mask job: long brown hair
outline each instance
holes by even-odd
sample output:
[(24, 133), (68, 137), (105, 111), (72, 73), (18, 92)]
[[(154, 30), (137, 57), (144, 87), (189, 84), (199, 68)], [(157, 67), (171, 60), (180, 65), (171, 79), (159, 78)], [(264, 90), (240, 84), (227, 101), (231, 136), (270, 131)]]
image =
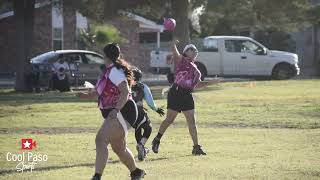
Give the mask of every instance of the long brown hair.
[(103, 50), (106, 57), (108, 57), (113, 62), (114, 66), (118, 69), (122, 69), (124, 72), (128, 82), (129, 87), (131, 88), (132, 85), (134, 80), (133, 79), (133, 73), (131, 69), (130, 70), (130, 66), (126, 60), (118, 58), (120, 57), (120, 48), (118, 44), (114, 43), (110, 43), (105, 46)]

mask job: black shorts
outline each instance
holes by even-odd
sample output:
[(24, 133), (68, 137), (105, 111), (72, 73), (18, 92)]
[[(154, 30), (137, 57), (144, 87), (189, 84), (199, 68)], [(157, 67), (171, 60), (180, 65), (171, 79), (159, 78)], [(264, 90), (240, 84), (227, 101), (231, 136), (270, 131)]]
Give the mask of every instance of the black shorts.
[(182, 88), (174, 84), (173, 84), (168, 93), (167, 100), (167, 108), (178, 112), (192, 110), (194, 109), (194, 100), (192, 94), (192, 90), (187, 90), (189, 89)]
[[(126, 104), (124, 106), (120, 111), (123, 117), (132, 127), (136, 124), (137, 118), (137, 107), (134, 101), (132, 100), (128, 100)], [(100, 109), (103, 117), (106, 119), (111, 111), (113, 110), (111, 109)]]

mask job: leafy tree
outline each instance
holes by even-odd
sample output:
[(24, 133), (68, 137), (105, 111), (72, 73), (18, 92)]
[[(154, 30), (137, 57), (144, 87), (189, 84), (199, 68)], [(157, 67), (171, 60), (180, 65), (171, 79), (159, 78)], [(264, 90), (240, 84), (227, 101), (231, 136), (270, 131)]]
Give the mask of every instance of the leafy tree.
[(283, 1), (275, 0), (240, 0), (236, 1), (230, 0), (209, 0), (205, 11), (201, 17), (202, 36), (205, 36), (215, 34), (233, 34), (237, 32), (237, 28), (246, 27), (250, 28), (252, 32), (259, 30), (268, 29), (272, 28), (281, 31), (293, 31), (300, 23), (305, 21), (306, 13), (309, 7), (307, 0), (281, 0)]
[(291, 52), (295, 52), (296, 50), (296, 44), (293, 39), (292, 40), (291, 34), (281, 31), (274, 29), (267, 29), (265, 30), (259, 30), (255, 32), (254, 38), (261, 43), (267, 47), (268, 49), (286, 51)]
[[(318, 32), (320, 28), (320, 5), (316, 5), (318, 6), (313, 6), (308, 10), (307, 15), (308, 20), (313, 26), (313, 35), (314, 39), (319, 39), (318, 36)], [(314, 55), (314, 60), (316, 66), (317, 64), (318, 68), (318, 74), (320, 77), (320, 46), (319, 41), (314, 41), (314, 51), (313, 49)]]
[(118, 10), (124, 10), (138, 14), (146, 17), (150, 19), (154, 20), (159, 23), (163, 22), (163, 17), (172, 17), (176, 19), (177, 23), (174, 33), (175, 37), (180, 40), (181, 47), (190, 41), (190, 14), (192, 10), (198, 7), (206, 4), (206, 0), (104, 0), (106, 1), (100, 0), (69, 0), (68, 3), (71, 6), (75, 7), (81, 11), (81, 13), (95, 21), (102, 22), (106, 22), (112, 17), (117, 15)]
[(114, 26), (107, 24), (103, 24), (105, 25), (92, 25), (89, 30), (82, 29), (80, 33), (80, 41), (87, 47), (96, 51), (100, 52), (107, 43), (114, 42), (121, 44), (125, 43), (128, 41), (127, 40), (120, 36), (118, 31)]

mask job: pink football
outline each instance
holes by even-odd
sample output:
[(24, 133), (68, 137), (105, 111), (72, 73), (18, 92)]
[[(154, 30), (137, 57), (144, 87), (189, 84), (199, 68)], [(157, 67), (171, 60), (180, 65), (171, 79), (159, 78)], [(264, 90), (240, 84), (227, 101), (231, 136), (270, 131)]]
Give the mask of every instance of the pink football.
[(176, 23), (175, 19), (171, 18), (165, 18), (164, 21), (164, 25), (163, 23), (165, 30), (170, 31), (171, 31), (175, 28), (176, 24)]

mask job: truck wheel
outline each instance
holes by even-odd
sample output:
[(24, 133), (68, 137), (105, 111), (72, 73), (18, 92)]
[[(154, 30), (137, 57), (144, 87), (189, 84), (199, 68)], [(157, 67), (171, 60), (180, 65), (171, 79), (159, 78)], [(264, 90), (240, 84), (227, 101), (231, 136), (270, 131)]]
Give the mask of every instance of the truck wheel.
[(280, 80), (285, 80), (290, 78), (292, 73), (292, 71), (289, 65), (287, 64), (280, 64), (276, 66), (273, 70), (272, 75), (273, 79)]
[(174, 80), (174, 74), (170, 72), (167, 74), (167, 79), (169, 83), (169, 84), (173, 84)]
[(207, 73), (206, 69), (204, 65), (200, 63), (196, 63), (197, 67), (201, 73), (201, 78), (200, 76), (201, 81), (203, 81), (207, 75)]

